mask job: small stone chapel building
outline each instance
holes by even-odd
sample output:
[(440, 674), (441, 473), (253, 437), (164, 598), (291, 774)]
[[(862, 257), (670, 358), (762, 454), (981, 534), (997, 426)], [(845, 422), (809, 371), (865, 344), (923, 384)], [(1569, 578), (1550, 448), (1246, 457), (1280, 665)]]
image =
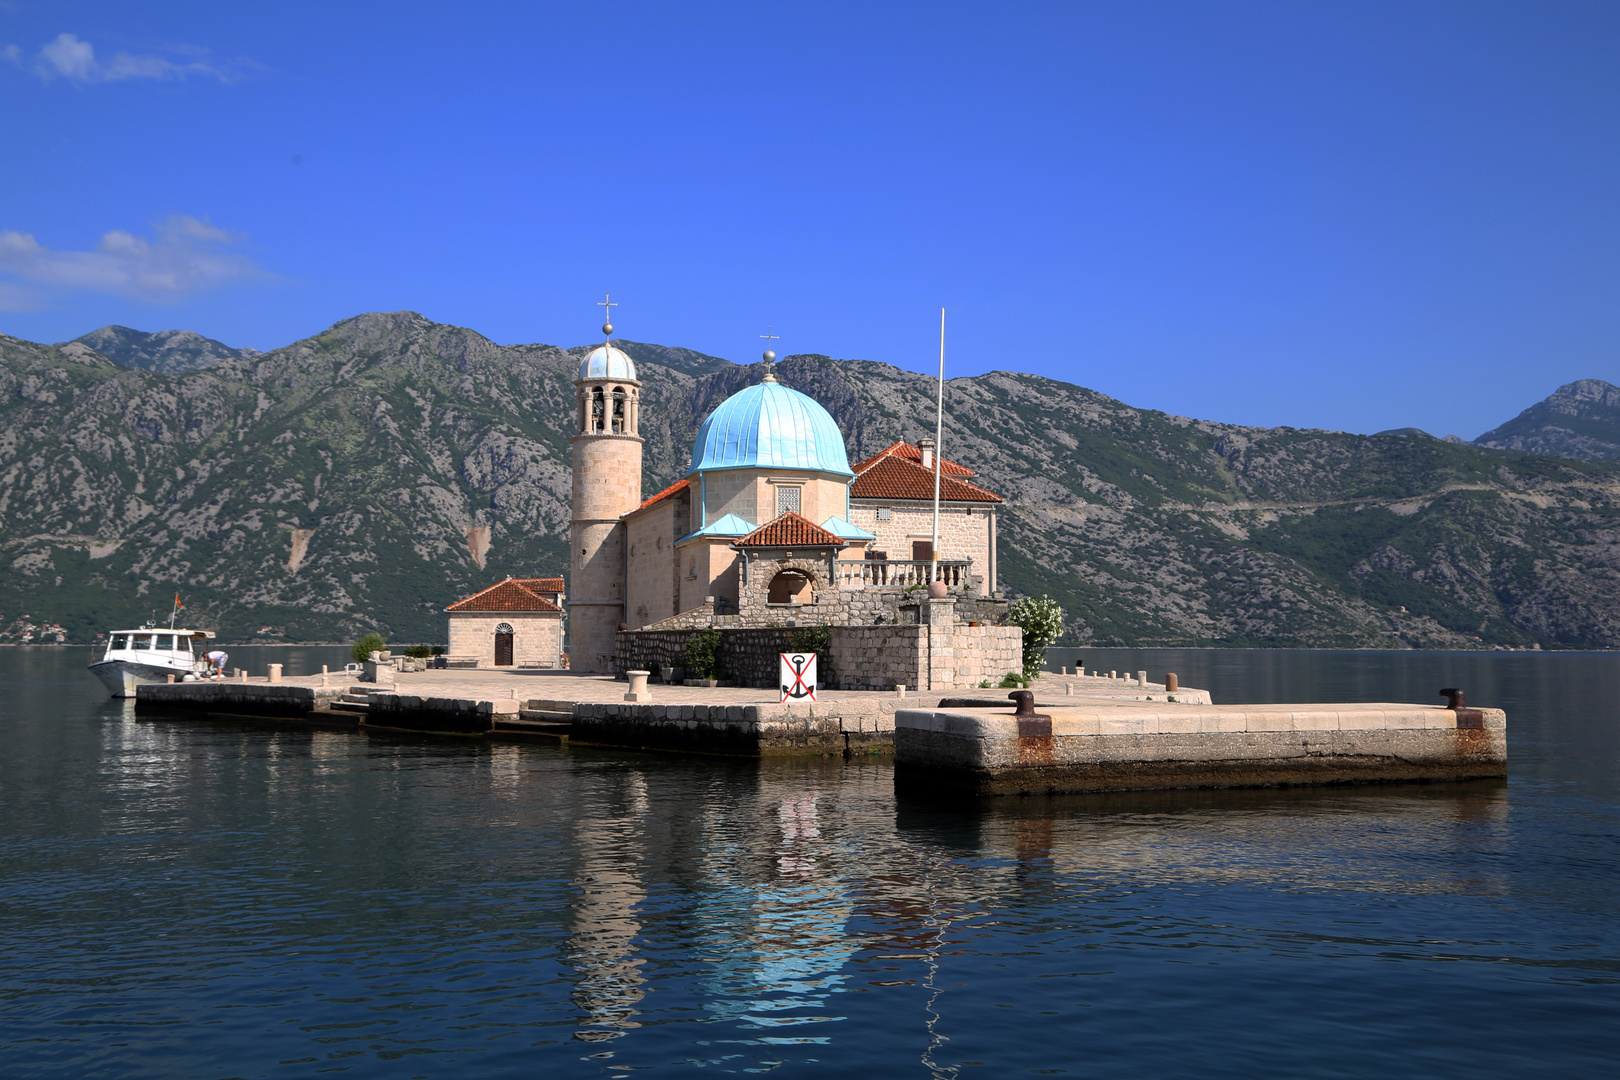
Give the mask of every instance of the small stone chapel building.
[(478, 667), (500, 667), (523, 666), (550, 668), (561, 666), (564, 583), (562, 578), (510, 578), (453, 604), (446, 609), (449, 623), (448, 656), (453, 660), (475, 660)]

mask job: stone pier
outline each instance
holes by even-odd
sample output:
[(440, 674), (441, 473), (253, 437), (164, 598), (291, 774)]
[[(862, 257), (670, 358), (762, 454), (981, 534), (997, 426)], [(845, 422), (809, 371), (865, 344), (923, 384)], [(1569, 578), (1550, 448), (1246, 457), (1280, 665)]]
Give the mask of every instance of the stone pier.
[(977, 795), (1052, 794), (1180, 788), (1220, 788), (1368, 782), (1458, 780), (1506, 776), (1506, 716), (1501, 710), (1436, 707), (1412, 704), (1207, 705), (1123, 701), (1105, 705), (1037, 707), (1033, 716), (1017, 717), (1010, 707), (957, 707), (950, 701), (935, 709), (906, 708), (895, 713), (896, 781), (915, 790)]

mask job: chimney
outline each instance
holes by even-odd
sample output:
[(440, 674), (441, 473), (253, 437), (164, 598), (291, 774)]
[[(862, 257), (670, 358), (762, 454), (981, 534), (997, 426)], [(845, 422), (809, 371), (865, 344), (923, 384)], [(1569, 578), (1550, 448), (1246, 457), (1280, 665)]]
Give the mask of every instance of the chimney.
[(934, 460), (935, 442), (933, 438), (925, 436), (917, 444), (921, 452), (921, 463), (923, 467), (930, 470), (934, 469)]

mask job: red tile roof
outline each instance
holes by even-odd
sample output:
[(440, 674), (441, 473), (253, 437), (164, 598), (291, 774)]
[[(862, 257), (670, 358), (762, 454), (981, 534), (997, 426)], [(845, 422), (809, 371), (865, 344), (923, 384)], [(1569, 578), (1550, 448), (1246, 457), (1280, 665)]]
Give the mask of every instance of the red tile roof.
[(679, 493), (688, 489), (690, 485), (689, 479), (680, 479), (660, 492), (643, 501), (637, 509), (645, 509), (659, 502), (672, 497)]
[(446, 612), (562, 612), (560, 606), (532, 588), (538, 582), (554, 583), (560, 586), (562, 579), (508, 579), (449, 606)]
[(565, 586), (563, 577), (546, 577), (540, 578), (512, 579), (531, 591), (544, 594), (556, 594), (564, 592)]
[[(886, 457), (892, 456), (921, 463), (921, 449), (915, 445), (904, 441), (899, 441), (854, 466), (853, 470), (857, 475)], [(974, 470), (940, 457), (942, 475), (964, 477), (976, 475)]]
[(789, 511), (734, 542), (735, 546), (778, 547), (811, 547), (844, 546), (847, 542), (796, 513)]
[[(934, 491), (934, 472), (898, 455), (889, 455), (880, 459), (858, 474), (850, 488), (850, 497), (860, 499), (909, 500), (932, 500)], [(941, 475), (941, 501), (999, 503), (1003, 501), (1000, 497), (976, 485), (949, 475)]]

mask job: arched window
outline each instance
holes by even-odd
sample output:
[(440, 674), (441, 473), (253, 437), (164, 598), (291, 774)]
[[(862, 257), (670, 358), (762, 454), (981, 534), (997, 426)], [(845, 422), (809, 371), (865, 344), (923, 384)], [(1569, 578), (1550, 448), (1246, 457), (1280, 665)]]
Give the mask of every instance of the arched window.
[(814, 602), (813, 584), (810, 578), (801, 571), (785, 570), (776, 575), (769, 584), (767, 602), (771, 604), (806, 604)]
[(612, 396), (612, 432), (616, 434), (626, 434), (626, 395), (624, 387), (613, 387)]
[(606, 405), (601, 387), (595, 387), (592, 392), (592, 417), (590, 431), (594, 433), (600, 433), (605, 430), (606, 418)]

